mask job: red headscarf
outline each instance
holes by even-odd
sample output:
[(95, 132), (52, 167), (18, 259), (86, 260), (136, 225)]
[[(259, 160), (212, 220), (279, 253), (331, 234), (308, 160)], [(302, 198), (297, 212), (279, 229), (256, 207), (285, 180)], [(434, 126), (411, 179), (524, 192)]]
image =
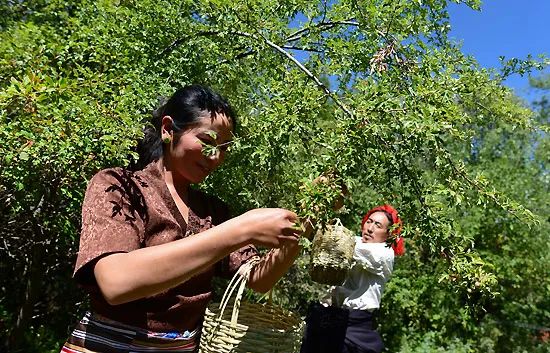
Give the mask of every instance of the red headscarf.
[(402, 230), (402, 222), (398, 214), (398, 211), (390, 205), (387, 204), (373, 208), (366, 213), (362, 220), (361, 227), (363, 226), (370, 216), (372, 214), (376, 212), (384, 211), (391, 215), (393, 224), (398, 226), (392, 231), (392, 236), (396, 237), (396, 238), (392, 245), (395, 255), (400, 256), (405, 253), (405, 246), (403, 237), (399, 236)]

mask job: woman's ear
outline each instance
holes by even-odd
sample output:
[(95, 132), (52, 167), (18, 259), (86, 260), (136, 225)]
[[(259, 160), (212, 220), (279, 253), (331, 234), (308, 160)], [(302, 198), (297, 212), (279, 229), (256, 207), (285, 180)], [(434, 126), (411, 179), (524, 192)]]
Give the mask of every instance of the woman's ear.
[(161, 123), (161, 137), (162, 141), (171, 141), (173, 136), (173, 119), (168, 115), (167, 115), (162, 118)]

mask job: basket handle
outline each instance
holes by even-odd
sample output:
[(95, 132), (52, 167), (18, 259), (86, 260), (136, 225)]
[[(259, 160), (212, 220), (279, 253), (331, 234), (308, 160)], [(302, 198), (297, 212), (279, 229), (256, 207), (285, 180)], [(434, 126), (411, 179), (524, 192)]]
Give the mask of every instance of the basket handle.
[(236, 294), (235, 301), (232, 312), (231, 323), (233, 325), (237, 323), (239, 312), (240, 305), (242, 298), (243, 293), (249, 278), (250, 273), (256, 264), (260, 262), (260, 258), (256, 256), (252, 258), (240, 268), (231, 280), (226, 289), (219, 305), (220, 311), (219, 320), (221, 320), (224, 312), (228, 304), (231, 297), (236, 290)]

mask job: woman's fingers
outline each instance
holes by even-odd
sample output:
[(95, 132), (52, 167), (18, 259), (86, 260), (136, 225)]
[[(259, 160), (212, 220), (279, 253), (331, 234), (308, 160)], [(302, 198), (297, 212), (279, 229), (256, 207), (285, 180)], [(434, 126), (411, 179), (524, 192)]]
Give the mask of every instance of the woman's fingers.
[(294, 212), (281, 208), (265, 208), (252, 210), (240, 216), (240, 229), (246, 232), (250, 235), (252, 243), (259, 245), (270, 247), (281, 247), (281, 241), (297, 241), (304, 229), (298, 224), (298, 217)]
[(298, 226), (291, 226), (293, 227), (284, 228), (282, 231), (282, 235), (286, 237), (292, 237), (297, 238), (302, 234), (303, 230)]
[(297, 214), (291, 211), (284, 209), (279, 209), (286, 212), (286, 218), (290, 221), (294, 223), (298, 220), (298, 218)]
[(297, 244), (299, 241), (299, 237), (295, 236), (281, 236), (277, 239), (279, 240), (277, 247), (276, 245), (276, 248), (279, 248), (285, 245), (293, 244)]

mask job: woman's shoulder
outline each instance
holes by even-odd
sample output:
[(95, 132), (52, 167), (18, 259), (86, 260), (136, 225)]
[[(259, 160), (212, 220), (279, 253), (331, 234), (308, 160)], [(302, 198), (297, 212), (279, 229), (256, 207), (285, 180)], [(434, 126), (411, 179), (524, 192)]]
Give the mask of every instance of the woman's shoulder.
[(94, 192), (104, 187), (108, 187), (111, 183), (120, 184), (120, 182), (123, 178), (124, 174), (123, 169), (119, 167), (114, 167), (110, 168), (106, 168), (98, 171), (89, 179), (87, 189), (87, 193)]
[(101, 169), (91, 178), (87, 188), (82, 207), (83, 214), (91, 213), (99, 213), (107, 215), (112, 219), (119, 215), (125, 221), (133, 222), (139, 218), (146, 223), (149, 218), (147, 207), (147, 199), (143, 184), (146, 182), (142, 176), (135, 172), (119, 167)]
[(146, 186), (148, 182), (156, 177), (153, 163), (142, 170), (133, 170), (123, 167), (111, 167), (100, 170), (93, 175), (88, 184), (122, 184), (135, 183), (142, 186)]
[(129, 184), (131, 180), (131, 174), (126, 171), (122, 168), (118, 167), (111, 168), (106, 168), (99, 171), (92, 176), (88, 183), (88, 192), (93, 192), (105, 189), (111, 187), (123, 187)]
[(140, 171), (135, 172), (121, 167), (104, 168), (97, 172), (89, 181), (86, 192), (85, 200), (96, 200), (113, 203), (114, 201), (118, 202), (144, 205), (144, 189), (147, 189), (151, 182), (147, 176)]

